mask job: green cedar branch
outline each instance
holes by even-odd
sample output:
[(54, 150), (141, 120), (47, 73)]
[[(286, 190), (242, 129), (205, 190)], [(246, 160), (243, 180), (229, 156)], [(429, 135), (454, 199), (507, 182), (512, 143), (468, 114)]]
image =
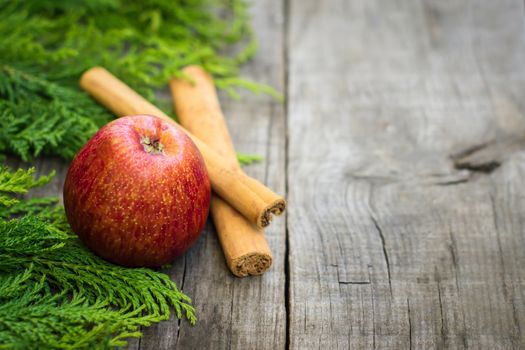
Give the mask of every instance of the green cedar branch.
[(46, 198), (25, 200), (16, 198), (16, 194), (24, 194), (31, 188), (42, 185), (50, 180), (52, 175), (36, 178), (34, 169), (12, 171), (6, 167), (0, 167), (0, 193), (7, 198), (7, 205), (0, 204), (0, 348), (112, 348), (126, 345), (126, 338), (140, 336), (139, 327), (146, 326), (168, 319), (172, 308), (179, 318), (186, 317), (192, 325), (197, 321), (189, 298), (178, 290), (176, 285), (167, 275), (144, 268), (125, 268), (108, 263), (87, 250), (71, 231), (66, 221), (63, 209), (56, 198)]
[[(250, 24), (246, 1), (242, 0), (156, 0), (127, 2), (116, 0), (72, 0), (68, 2), (28, 0), (0, 2), (0, 153), (12, 153), (28, 160), (40, 154), (54, 154), (70, 160), (87, 139), (102, 125), (110, 120), (111, 116), (78, 89), (78, 79), (85, 70), (97, 65), (103, 66), (126, 81), (133, 88), (150, 100), (155, 101), (155, 89), (166, 85), (170, 78), (181, 74), (181, 69), (190, 64), (200, 64), (213, 75), (217, 85), (236, 97), (239, 87), (280, 97), (272, 88), (239, 78), (239, 67), (255, 54), (256, 43)], [(237, 52), (229, 56), (224, 52), (231, 52), (237, 47)]]

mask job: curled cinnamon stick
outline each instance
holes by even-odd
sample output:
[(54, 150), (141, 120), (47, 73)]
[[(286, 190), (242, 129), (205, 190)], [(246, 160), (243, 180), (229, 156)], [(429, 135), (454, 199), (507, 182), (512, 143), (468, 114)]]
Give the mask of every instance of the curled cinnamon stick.
[(241, 171), (233, 171), (227, 166), (228, 161), (210, 147), (180, 126), (164, 113), (102, 67), (94, 67), (83, 74), (80, 80), (80, 86), (100, 103), (106, 107), (119, 117), (128, 115), (141, 114), (149, 114), (165, 120), (182, 129), (191, 138), (202, 154), (206, 164), (213, 190), (226, 201), (236, 209), (251, 222), (260, 228), (268, 226), (271, 219), (271, 214), (279, 214), (280, 208), (285, 205), (284, 199), (267, 188), (256, 180), (249, 177)]
[[(223, 156), (233, 171), (240, 171), (241, 169), (236, 157), (236, 153), (222, 112), (212, 78), (201, 68), (197, 66), (188, 66), (183, 71), (193, 82), (189, 82), (183, 79), (171, 79), (170, 86), (173, 100), (179, 121), (184, 127)], [(228, 265), (233, 274), (237, 276), (256, 275), (261, 274), (271, 266), (272, 260), (271, 252), (262, 230), (255, 227), (227, 203), (215, 195), (211, 203), (211, 211), (221, 245)]]

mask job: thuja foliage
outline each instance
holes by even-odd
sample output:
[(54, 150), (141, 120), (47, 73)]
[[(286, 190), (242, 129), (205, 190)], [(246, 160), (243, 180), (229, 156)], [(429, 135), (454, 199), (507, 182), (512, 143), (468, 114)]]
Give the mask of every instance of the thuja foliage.
[[(103, 66), (155, 103), (154, 89), (165, 86), (172, 76), (181, 76), (180, 69), (189, 64), (199, 64), (214, 75), (217, 87), (225, 89), (235, 96), (238, 87), (275, 94), (273, 89), (239, 78), (239, 66), (252, 56), (256, 48), (249, 22), (245, 0), (147, 0), (135, 1), (113, 0), (12, 0), (0, 2), (0, 153), (13, 153), (27, 160), (40, 154), (54, 154), (69, 160), (98, 128), (113, 117), (77, 88), (79, 77), (86, 70), (97, 65)], [(223, 54), (231, 47), (234, 43), (238, 50), (232, 55)]]
[[(0, 158), (6, 153), (15, 154), (27, 161), (41, 154), (56, 155), (69, 160), (100, 127), (112, 119), (112, 115), (78, 88), (78, 79), (84, 71), (98, 64), (105, 67), (151, 101), (158, 104), (154, 92), (165, 85), (172, 76), (181, 76), (180, 69), (189, 64), (200, 64), (214, 76), (217, 86), (236, 96), (236, 88), (243, 88), (277, 95), (272, 89), (239, 78), (239, 67), (252, 56), (256, 47), (249, 23), (245, 0), (71, 0), (65, 1), (43, 0), (0, 0)], [(94, 255), (83, 246), (71, 231), (56, 197), (25, 199), (20, 197), (33, 187), (45, 184), (53, 176), (34, 178), (34, 170), (11, 171), (0, 166), (0, 348), (112, 348), (125, 345), (125, 338), (140, 336), (139, 328), (168, 318), (172, 308), (179, 318), (185, 317), (193, 324), (196, 320), (190, 299), (180, 292), (168, 276), (148, 269), (127, 269), (110, 264)], [(244, 163), (256, 162), (258, 157), (243, 154), (239, 159)], [(238, 48), (235, 54), (227, 54), (232, 46)]]
[(139, 328), (168, 318), (172, 306), (179, 318), (185, 316), (192, 324), (196, 320), (190, 299), (179, 291), (167, 275), (149, 269), (125, 268), (108, 263), (88, 251), (71, 232), (56, 198), (41, 198), (21, 201), (15, 195), (26, 193), (30, 188), (47, 183), (52, 176), (34, 178), (34, 169), (11, 171), (5, 167), (0, 167), (0, 282), (0, 348), (111, 348), (126, 345), (126, 337), (140, 337)]

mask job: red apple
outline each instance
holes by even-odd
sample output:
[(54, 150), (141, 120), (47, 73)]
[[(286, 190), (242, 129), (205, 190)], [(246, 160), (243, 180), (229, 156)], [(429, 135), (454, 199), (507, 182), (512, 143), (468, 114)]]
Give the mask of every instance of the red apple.
[(198, 237), (206, 221), (208, 213), (211, 193), (208, 175), (202, 156), (189, 137), (176, 127), (156, 117), (139, 115), (117, 119), (101, 128), (80, 151), (70, 165), (64, 184), (64, 205), (68, 221), (73, 230), (86, 245), (97, 254), (108, 261), (127, 266), (160, 266), (183, 254)]

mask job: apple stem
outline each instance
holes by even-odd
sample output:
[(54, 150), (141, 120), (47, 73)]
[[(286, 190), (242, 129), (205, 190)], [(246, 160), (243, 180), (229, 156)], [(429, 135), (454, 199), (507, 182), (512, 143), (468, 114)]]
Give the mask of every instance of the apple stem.
[(148, 153), (157, 154), (162, 154), (163, 152), (164, 145), (157, 139), (152, 140), (150, 137), (146, 136), (142, 136), (140, 141), (143, 146), (145, 151)]

